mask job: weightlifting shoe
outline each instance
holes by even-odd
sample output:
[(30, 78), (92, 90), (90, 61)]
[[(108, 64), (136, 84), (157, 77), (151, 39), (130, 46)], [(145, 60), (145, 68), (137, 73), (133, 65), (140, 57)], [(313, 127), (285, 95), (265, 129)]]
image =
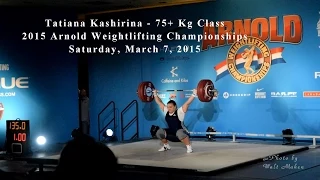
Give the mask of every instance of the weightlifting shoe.
[(164, 144), (166, 145), (162, 145), (164, 146), (157, 151), (161, 152), (166, 151), (171, 149), (172, 148), (168, 145), (170, 144)]
[(187, 147), (187, 153), (192, 153), (193, 151), (192, 147), (189, 145)]

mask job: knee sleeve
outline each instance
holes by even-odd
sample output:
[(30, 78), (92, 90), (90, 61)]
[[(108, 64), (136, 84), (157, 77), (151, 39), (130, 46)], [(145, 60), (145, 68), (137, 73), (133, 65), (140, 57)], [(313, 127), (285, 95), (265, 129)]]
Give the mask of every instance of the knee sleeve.
[(179, 140), (181, 140), (187, 137), (188, 137), (188, 135), (185, 130), (181, 129), (180, 129), (176, 132), (176, 136), (177, 136)]
[(161, 139), (165, 139), (165, 131), (164, 130), (160, 128), (156, 133), (156, 137), (161, 140)]

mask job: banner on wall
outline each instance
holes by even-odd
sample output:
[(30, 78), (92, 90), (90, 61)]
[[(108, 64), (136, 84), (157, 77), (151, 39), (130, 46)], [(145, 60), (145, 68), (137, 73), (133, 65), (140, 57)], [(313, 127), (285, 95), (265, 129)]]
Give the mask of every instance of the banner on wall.
[(29, 77), (15, 77), (10, 75), (10, 65), (8, 64), (0, 64), (0, 69), (1, 73), (0, 80), (0, 97), (3, 98), (8, 97), (12, 97), (16, 96), (16, 89), (28, 89), (29, 87)]
[[(237, 81), (244, 84), (253, 84), (259, 82), (265, 77), (266, 77), (272, 65), (283, 63), (286, 63), (282, 56), (284, 51), (284, 47), (269, 48), (265, 41), (284, 43), (299, 44), (302, 39), (302, 21), (299, 15), (288, 15), (282, 17), (283, 21), (281, 25), (279, 22), (280, 17), (259, 18), (251, 19), (242, 19), (231, 21), (224, 21), (225, 27), (216, 29), (215, 27), (204, 27), (204, 33), (209, 34), (223, 34), (226, 32), (230, 32), (233, 30), (235, 34), (246, 34), (247, 36), (239, 41), (222, 39), (216, 40), (202, 40), (202, 50), (207, 50), (210, 48), (215, 48), (227, 45), (232, 45), (226, 54), (227, 58), (218, 63), (214, 68), (217, 74), (216, 81), (220, 81), (226, 76), (232, 76)], [(278, 34), (280, 27), (283, 31), (283, 35)]]
[(0, 79), (0, 97), (2, 100), (2, 102), (0, 102), (0, 121), (4, 116), (4, 101), (7, 100), (2, 98), (9, 98), (16, 97), (19, 89), (28, 89), (29, 87), (29, 77), (22, 77), (12, 76), (12, 74), (16, 74), (11, 72), (12, 71), (10, 68), (10, 64), (0, 64), (0, 74), (1, 72)]

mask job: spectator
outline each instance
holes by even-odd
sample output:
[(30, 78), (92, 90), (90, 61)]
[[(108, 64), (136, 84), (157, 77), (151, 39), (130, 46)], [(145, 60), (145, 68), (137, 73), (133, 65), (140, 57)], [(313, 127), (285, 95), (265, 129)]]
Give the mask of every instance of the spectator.
[(94, 179), (97, 178), (106, 177), (103, 179), (115, 179), (117, 172), (118, 167), (117, 163), (117, 159), (113, 153), (108, 147), (103, 144), (96, 142), (92, 137), (85, 135), (77, 137), (69, 142), (67, 144), (61, 153), (59, 165), (57, 166), (56, 173), (59, 179), (63, 177), (64, 179), (66, 175), (73, 177), (84, 177), (86, 176)]
[(90, 134), (90, 126), (89, 109), (89, 99), (87, 95), (87, 93), (85, 89), (81, 89), (83, 90), (80, 90), (80, 98), (79, 96), (80, 103), (80, 110), (81, 128), (83, 133), (86, 134)]

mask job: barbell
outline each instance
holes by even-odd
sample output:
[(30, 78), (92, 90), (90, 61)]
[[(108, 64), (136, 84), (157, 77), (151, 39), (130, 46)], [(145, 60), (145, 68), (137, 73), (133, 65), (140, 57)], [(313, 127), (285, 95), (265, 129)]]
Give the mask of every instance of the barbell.
[[(197, 86), (197, 95), (198, 99), (202, 102), (208, 102), (212, 101), (213, 98), (218, 96), (218, 92), (215, 88), (214, 90), (214, 85), (212, 81), (208, 79), (202, 79), (204, 80), (200, 80)], [(151, 102), (155, 99), (154, 98), (153, 92), (155, 91), (155, 87), (153, 83), (149, 81), (144, 81), (139, 84), (137, 92), (138, 96), (142, 102)], [(194, 90), (160, 90), (156, 92), (191, 92)]]

